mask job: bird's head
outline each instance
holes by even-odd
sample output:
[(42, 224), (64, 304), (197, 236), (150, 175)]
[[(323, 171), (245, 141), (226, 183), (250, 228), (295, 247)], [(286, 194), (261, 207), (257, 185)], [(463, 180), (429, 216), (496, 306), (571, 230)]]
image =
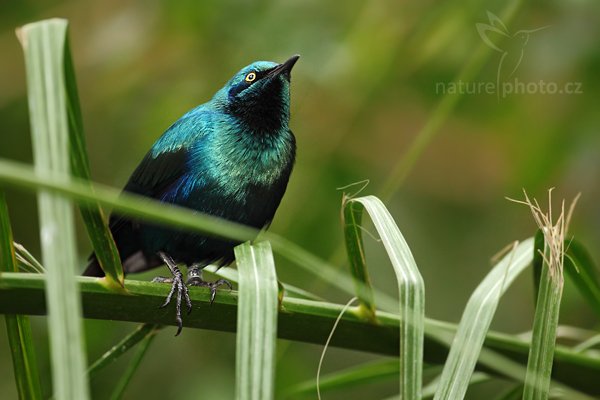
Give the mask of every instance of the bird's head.
[(287, 124), (289, 120), (290, 98), (290, 80), (291, 70), (298, 59), (299, 55), (294, 55), (283, 63), (279, 64), (273, 62), (261, 61), (255, 62), (245, 67), (235, 74), (215, 96), (214, 100), (223, 107), (230, 114), (238, 119), (243, 126), (255, 132), (266, 133), (275, 133), (283, 128), (287, 129)]

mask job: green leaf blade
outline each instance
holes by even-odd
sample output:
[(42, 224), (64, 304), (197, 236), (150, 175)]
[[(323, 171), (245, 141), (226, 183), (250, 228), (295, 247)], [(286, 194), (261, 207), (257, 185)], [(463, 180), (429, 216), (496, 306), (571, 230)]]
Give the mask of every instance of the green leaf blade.
[(547, 399), (549, 396), (555, 347), (563, 285), (562, 262), (560, 271), (552, 271), (550, 266), (547, 262), (549, 255), (549, 249), (545, 242), (537, 242), (541, 247), (536, 246), (535, 252), (545, 254), (542, 265), (535, 311), (531, 347), (529, 353), (523, 396), (523, 400), (537, 400)]
[[(18, 393), (20, 399), (42, 399), (40, 380), (35, 353), (35, 346), (32, 338), (29, 317), (25, 315), (11, 314), (5, 315), (7, 332), (13, 363), (13, 367)], [(13, 239), (7, 206), (4, 193), (0, 190), (0, 280), (2, 271), (17, 272), (18, 270), (17, 263), (13, 246)]]
[(365, 208), (372, 220), (389, 257), (398, 281), (400, 304), (400, 397), (408, 400), (421, 399), (423, 363), (424, 328), (425, 320), (425, 290), (423, 281), (409, 247), (388, 210), (378, 198), (373, 196), (367, 196), (351, 199), (350, 202), (358, 202)]
[[(54, 397), (61, 399), (87, 400), (90, 396), (85, 373), (85, 356), (81, 320), (81, 304), (75, 277), (77, 271), (73, 214), (71, 202), (67, 198), (45, 191), (40, 191), (38, 195), (43, 261), (46, 268), (47, 284), (46, 296), (49, 312), (48, 320), (50, 337)], [(64, 48), (67, 31), (67, 21), (59, 19), (52, 19), (23, 26), (18, 32), (24, 52), (28, 84), (28, 92), (32, 138), (36, 173), (43, 177), (48, 175), (68, 182), (70, 176), (68, 122), (64, 81)]]
[[(89, 181), (90, 177), (89, 161), (85, 143), (85, 138), (75, 75), (68, 38), (66, 35), (64, 47), (64, 71), (66, 103), (68, 118), (71, 172), (73, 176)], [(124, 275), (120, 257), (115, 243), (102, 210), (97, 202), (79, 207), (87, 231), (99, 263), (104, 272), (109, 285), (123, 287)]]
[(264, 241), (256, 244), (245, 243), (236, 247), (234, 251), (239, 273), (239, 295), (237, 315), (236, 383), (236, 400), (270, 400), (274, 398), (275, 358), (277, 331), (278, 299), (278, 287), (271, 247), (269, 243)]
[(464, 398), (487, 333), (501, 296), (519, 274), (531, 263), (533, 256), (533, 239), (528, 239), (521, 243), (498, 263), (474, 291), (465, 308), (442, 373), (435, 399), (453, 399)]
[(342, 203), (343, 210), (342, 215), (342, 221), (347, 252), (348, 257), (350, 264), (350, 270), (354, 280), (355, 284), (356, 295), (359, 301), (361, 312), (365, 314), (367, 318), (374, 321), (376, 309), (373, 290), (366, 265), (366, 259), (363, 244), (361, 226), (361, 221), (364, 207), (360, 202), (356, 202), (346, 198), (344, 194), (344, 199)]

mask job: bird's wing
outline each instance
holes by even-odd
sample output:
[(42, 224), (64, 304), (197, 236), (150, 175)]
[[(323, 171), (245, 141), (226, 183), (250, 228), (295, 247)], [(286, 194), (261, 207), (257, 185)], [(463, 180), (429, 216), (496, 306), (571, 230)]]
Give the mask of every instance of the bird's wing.
[[(133, 173), (126, 185), (124, 191), (137, 194), (156, 199), (160, 199), (167, 190), (185, 174), (188, 151), (190, 143), (200, 139), (209, 130), (211, 119), (211, 114), (203, 112), (190, 112), (176, 122), (162, 135), (143, 159)], [(117, 215), (112, 215), (110, 222), (110, 228), (114, 235), (127, 224), (128, 220)]]
[(125, 187), (124, 191), (138, 194), (153, 198), (160, 198), (161, 194), (174, 182), (184, 174), (187, 156), (187, 150), (182, 147), (175, 150), (162, 152), (155, 154), (151, 151), (146, 155), (133, 173)]
[(126, 191), (157, 199), (161, 198), (167, 188), (185, 174), (188, 152), (189, 148), (211, 130), (214, 114), (197, 108), (186, 114), (172, 125), (157, 141), (133, 173), (124, 189)]

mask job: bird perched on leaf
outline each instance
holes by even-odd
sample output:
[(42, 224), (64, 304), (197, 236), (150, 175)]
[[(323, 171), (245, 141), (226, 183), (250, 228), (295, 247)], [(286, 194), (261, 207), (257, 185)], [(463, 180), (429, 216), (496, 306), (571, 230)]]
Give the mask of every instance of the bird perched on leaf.
[[(133, 193), (180, 206), (260, 229), (270, 224), (284, 194), (294, 164), (296, 148), (295, 139), (289, 127), (290, 109), (290, 73), (299, 56), (295, 55), (281, 64), (262, 61), (252, 63), (238, 72), (207, 102), (189, 111), (178, 120), (158, 139), (133, 173), (123, 191)], [(156, 224), (136, 220), (122, 215), (112, 214), (109, 225), (119, 251), (125, 273), (140, 272), (166, 264), (172, 273), (172, 278), (157, 277), (155, 281), (171, 283), (171, 290), (163, 306), (167, 305), (176, 292), (176, 318), (179, 334), (182, 328), (181, 299), (185, 299), (189, 312), (191, 308), (187, 285), (210, 287), (212, 302), (218, 286), (230, 283), (222, 279), (211, 283), (202, 280), (202, 270), (207, 264), (228, 265), (234, 260), (233, 248), (238, 242)], [(104, 276), (103, 272), (96, 258), (93, 254), (83, 275)], [(187, 282), (178, 268), (178, 264), (184, 264), (188, 267)]]

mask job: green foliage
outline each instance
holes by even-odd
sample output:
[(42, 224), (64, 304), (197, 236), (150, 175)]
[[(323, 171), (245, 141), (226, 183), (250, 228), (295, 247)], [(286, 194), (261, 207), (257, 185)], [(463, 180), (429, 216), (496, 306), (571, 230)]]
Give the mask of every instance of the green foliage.
[(580, 242), (574, 239), (567, 239), (565, 243), (564, 267), (565, 273), (576, 285), (580, 293), (586, 300), (598, 317), (600, 317), (600, 280), (598, 277), (598, 272), (588, 252)]
[(365, 309), (375, 314), (374, 302), (367, 271), (359, 224), (362, 216), (363, 206), (367, 211), (375, 226), (392, 264), (398, 282), (400, 326), (400, 397), (408, 400), (421, 399), (423, 358), (423, 344), (425, 305), (424, 283), (408, 245), (395, 223), (393, 218), (379, 199), (373, 196), (362, 197), (345, 199), (343, 204), (344, 214), (348, 217), (348, 221), (344, 222), (349, 256), (351, 263), (353, 275), (357, 282), (357, 292)]
[(271, 247), (268, 242), (260, 242), (253, 244), (247, 242), (235, 248), (235, 255), (239, 273), (239, 294), (237, 306), (237, 330), (236, 365), (236, 399), (243, 400), (269, 400), (274, 398), (275, 356), (276, 350), (278, 303), (278, 287), (277, 280)]
[(118, 359), (122, 355), (127, 352), (138, 343), (143, 342), (155, 335), (160, 328), (160, 326), (153, 324), (142, 324), (137, 329), (115, 345), (105, 353), (89, 367), (88, 372), (91, 380), (97, 372)]
[[(521, 398), (530, 343), (518, 337), (488, 330), (490, 321), (501, 295), (516, 276), (516, 269), (526, 268), (527, 260), (517, 263), (516, 250), (507, 256), (481, 283), (464, 310), (463, 319), (458, 327), (438, 320), (424, 319), (424, 326), (417, 324), (413, 335), (400, 335), (399, 327), (413, 325), (397, 315), (398, 303), (377, 285), (379, 258), (375, 257), (369, 264), (370, 280), (367, 268), (360, 216), (364, 206), (357, 202), (348, 202), (343, 210), (346, 220), (344, 227), (348, 254), (355, 274), (348, 276), (337, 266), (340, 262), (325, 262), (322, 255), (337, 242), (327, 221), (335, 214), (324, 193), (332, 187), (332, 181), (352, 179), (359, 173), (363, 176), (384, 176), (381, 194), (390, 209), (402, 211), (405, 207), (411, 212), (402, 214), (403, 226), (411, 229), (410, 234), (415, 235), (415, 225), (425, 233), (424, 238), (411, 239), (414, 253), (425, 258), (424, 266), (429, 269), (432, 264), (443, 264), (444, 269), (429, 277), (434, 287), (437, 279), (444, 279), (444, 270), (450, 270), (469, 286), (472, 282), (472, 271), (468, 267), (486, 250), (484, 242), (497, 243), (505, 240), (506, 230), (500, 229), (475, 242), (468, 236), (474, 219), (486, 221), (489, 227), (498, 222), (477, 213), (478, 207), (487, 207), (485, 215), (497, 214), (504, 225), (507, 214), (496, 205), (483, 205), (482, 200), (499, 194), (490, 192), (487, 183), (473, 196), (473, 186), (467, 174), (451, 170), (440, 172), (448, 186), (442, 184), (432, 185), (430, 176), (415, 167), (427, 149), (433, 148), (433, 157), (443, 164), (434, 164), (432, 170), (452, 165), (456, 155), (442, 147), (437, 149), (433, 140), (459, 123), (461, 131), (468, 132), (458, 148), (469, 157), (490, 156), (484, 152), (472, 151), (471, 142), (476, 142), (480, 145), (491, 138), (494, 149), (509, 147), (515, 148), (506, 151), (516, 172), (509, 177), (508, 190), (531, 184), (545, 187), (544, 177), (554, 177), (557, 165), (569, 154), (577, 154), (570, 143), (580, 143), (586, 140), (582, 132), (588, 131), (590, 118), (586, 111), (596, 102), (586, 101), (589, 95), (572, 97), (566, 108), (564, 98), (560, 96), (561, 113), (547, 113), (555, 105), (553, 100), (532, 101), (530, 96), (499, 103), (493, 98), (490, 115), (485, 116), (487, 100), (478, 97), (476, 106), (465, 95), (446, 95), (430, 103), (431, 82), (447, 76), (455, 76), (460, 80), (472, 80), (485, 70), (484, 64), (496, 54), (475, 38), (477, 47), (462, 40), (466, 35), (462, 30), (467, 25), (471, 30), (474, 21), (484, 14), (484, 10), (471, 8), (462, 13), (464, 6), (449, 4), (440, 5), (443, 9), (423, 18), (410, 15), (407, 20), (424, 21), (414, 26), (403, 25), (402, 30), (395, 33), (385, 32), (385, 25), (378, 22), (393, 17), (395, 27), (397, 22), (394, 12), (382, 12), (373, 4), (356, 7), (352, 14), (336, 6), (335, 21), (328, 25), (326, 36), (316, 28), (313, 34), (320, 39), (306, 48), (307, 53), (317, 51), (323, 45), (329, 55), (331, 49), (342, 49), (343, 62), (334, 54), (328, 62), (322, 64), (323, 55), (309, 54), (307, 66), (296, 75), (312, 93), (316, 84), (318, 96), (310, 96), (312, 104), (301, 111), (309, 116), (297, 120), (299, 138), (310, 151), (302, 152), (309, 162), (301, 161), (296, 176), (299, 182), (311, 182), (310, 185), (290, 185), (291, 194), (286, 199), (287, 203), (277, 218), (275, 229), (284, 229), (286, 222), (293, 227), (284, 237), (269, 232), (261, 234), (261, 238), (270, 241), (275, 252), (283, 257), (277, 262), (281, 276), (294, 269), (287, 268), (286, 261), (297, 264), (309, 278), (319, 282), (314, 288), (305, 282), (299, 285), (304, 289), (297, 289), (284, 282), (286, 289), (279, 316), (278, 334), (281, 338), (323, 344), (342, 307), (334, 302), (311, 300), (335, 297), (339, 293), (330, 293), (330, 289), (337, 288), (340, 293), (360, 296), (362, 303), (361, 310), (352, 309), (344, 315), (332, 340), (332, 345), (352, 349), (397, 356), (400, 348), (407, 349), (407, 344), (399, 346), (400, 340), (412, 342), (425, 332), (424, 360), (429, 363), (424, 370), (433, 373), (439, 371), (450, 349), (443, 374), (423, 387), (423, 397), (432, 396), (435, 390), (445, 393), (463, 393), (481, 382), (505, 382), (511, 391), (502, 393), (499, 398)], [(6, 186), (19, 186), (59, 201), (67, 197), (80, 205), (84, 221), (95, 250), (104, 260), (102, 264), (114, 283), (122, 282), (122, 273), (100, 206), (112, 207), (127, 214), (184, 228), (244, 241), (255, 236), (256, 231), (208, 216), (199, 215), (130, 196), (119, 197), (119, 191), (88, 182), (90, 176), (83, 132), (83, 126), (69, 48), (61, 55), (59, 51), (54, 59), (65, 63), (62, 69), (65, 74), (64, 91), (67, 114), (72, 179), (65, 174), (49, 177), (31, 169), (0, 159), (0, 181)], [(197, 101), (198, 94), (194, 88), (186, 99), (186, 91), (175, 87), (176, 99), (165, 98), (155, 104), (143, 101), (152, 86), (145, 84), (157, 76), (152, 74), (169, 73), (165, 66), (180, 65), (172, 60), (173, 54), (157, 59), (155, 46), (146, 46), (153, 51), (144, 56), (153, 60), (151, 68), (135, 68), (135, 79), (131, 79), (119, 66), (124, 61), (107, 60), (106, 64), (117, 69), (110, 73), (115, 76), (118, 85), (105, 84), (106, 80), (99, 77), (92, 87), (100, 90), (88, 89), (87, 97), (92, 92), (99, 93), (90, 113), (93, 122), (86, 125), (92, 132), (92, 148), (100, 147), (96, 154), (90, 154), (101, 167), (95, 169), (101, 179), (113, 179), (113, 163), (127, 163), (133, 156), (147, 148), (146, 130), (165, 125), (173, 114)], [(119, 284), (105, 285), (99, 280), (79, 278), (86, 317), (141, 322), (145, 324), (116, 345), (92, 366), (92, 372), (116, 362), (125, 351), (136, 349), (129, 365), (119, 378), (114, 378), (115, 386), (106, 389), (113, 399), (122, 397), (147, 352), (159, 325), (172, 323), (170, 313), (155, 310), (169, 288), (144, 282), (125, 280), (128, 293), (118, 291)], [(539, 352), (545, 359), (544, 390), (541, 395), (559, 391), (569, 399), (586, 398), (582, 394), (565, 386), (596, 395), (598, 390), (595, 378), (600, 372), (600, 362), (593, 351), (587, 351), (598, 341), (594, 337), (574, 347), (536, 341)], [(413, 376), (412, 382), (400, 388), (414, 394), (421, 386), (420, 378), (414, 378), (421, 370), (421, 366), (413, 366), (407, 375), (401, 372), (401, 363), (395, 359), (366, 364), (355, 368), (327, 375), (322, 381), (321, 389), (328, 389), (333, 397), (336, 391), (351, 388), (358, 390), (372, 383), (381, 383), (402, 376)], [(0, 311), (8, 313), (42, 314), (46, 311), (44, 299), (46, 279), (42, 276), (10, 272), (0, 275)], [(209, 306), (207, 289), (195, 288), (191, 290), (193, 300), (198, 306), (186, 321), (187, 328), (202, 328), (234, 332), (236, 324), (250, 326), (254, 322), (235, 318), (241, 312), (243, 304), (237, 309), (238, 293), (219, 293), (214, 306)], [(575, 284), (596, 315), (600, 315), (600, 288), (596, 267), (580, 242), (565, 240), (565, 273)], [(8, 323), (11, 348), (20, 352), (19, 356), (29, 364), (29, 369), (15, 364), (15, 372), (20, 392), (40, 393), (34, 361), (28, 359), (33, 353), (34, 344), (29, 335), (27, 317), (15, 320), (21, 327)], [(203, 5), (193, 5), (203, 9), (197, 15), (208, 16), (199, 24), (190, 22), (187, 29), (203, 29), (203, 35), (196, 35), (207, 43), (216, 42), (208, 34), (212, 23), (230, 27), (237, 14), (230, 11), (220, 14), (228, 5), (215, 6), (215, 11), (207, 12)], [(545, 287), (543, 281), (547, 279), (540, 254), (539, 262), (533, 261), (539, 274), (535, 282), (542, 282), (536, 309), (536, 325), (543, 320), (542, 310), (550, 311), (548, 321), (552, 324), (546, 329), (536, 329), (538, 338), (541, 332), (551, 332), (558, 316), (558, 305), (548, 308), (544, 293), (553, 292)], [(387, 132), (410, 131), (414, 123), (423, 125), (402, 157), (397, 157), (396, 139), (378, 140), (379, 129)], [(184, 6), (164, 3), (159, 12), (176, 21), (174, 30), (182, 30), (178, 22), (196, 18), (196, 14), (189, 11), (191, 3)], [(257, 49), (265, 45), (239, 46), (249, 40), (244, 23), (239, 23), (226, 35), (219, 37), (219, 43), (235, 43), (235, 48), (243, 47)], [(26, 249), (17, 246), (17, 260), (24, 270), (40, 272), (43, 268)], [(278, 30), (271, 24), (263, 25), (266, 30), (272, 29), (285, 45), (280, 51), (288, 54), (289, 35), (294, 30), (283, 18)], [(114, 107), (113, 115), (106, 115), (104, 108), (99, 114), (92, 109), (105, 101), (111, 90), (123, 98)], [(266, 387), (272, 387), (276, 366), (258, 371), (246, 367), (244, 375), (263, 376)], [(452, 285), (437, 286), (436, 290), (429, 290), (427, 298), (450, 299), (454, 294)], [(230, 65), (215, 64), (224, 72), (231, 66), (243, 64), (228, 50), (223, 54), (209, 52)], [(285, 355), (278, 361), (284, 368), (299, 363), (298, 369), (313, 361), (307, 356), (292, 358)], [(415, 183), (409, 184), (400, 204), (394, 203), (392, 195), (407, 182), (406, 178), (412, 171), (416, 172)], [(508, 26), (521, 3), (512, 0), (499, 15)], [(262, 14), (237, 5), (236, 10), (251, 27)], [(366, 131), (374, 143), (385, 143), (373, 159), (367, 150), (362, 148)], [(451, 66), (457, 60), (445, 52), (446, 47), (456, 50), (457, 46), (467, 51), (458, 69)], [(323, 103), (335, 111), (335, 126), (327, 126), (327, 121), (316, 110), (324, 110)], [(429, 203), (422, 207), (423, 198), (415, 194), (415, 187), (419, 187), (441, 204)], [(101, 43), (102, 34), (89, 41), (79, 37), (79, 42), (90, 47), (89, 55), (98, 53), (92, 42)], [(176, 50), (178, 38), (164, 28), (163, 34), (172, 34), (168, 37), (160, 40)], [(489, 164), (495, 172), (505, 161), (494, 151)], [(422, 363), (423, 359), (419, 356), (420, 344), (408, 348), (414, 362)], [(203, 74), (198, 72), (199, 63), (188, 62), (194, 70), (193, 76), (218, 76), (221, 71)], [(470, 257), (455, 261), (453, 252), (458, 244)], [(308, 32), (304, 24), (313, 24), (313, 18), (299, 18), (294, 8), (294, 19), (303, 21), (302, 32)], [(0, 245), (6, 255), (12, 241), (3, 235)], [(398, 35), (397, 40), (372, 40), (378, 34)], [(327, 171), (319, 179), (306, 168), (302, 169), (303, 164), (310, 164), (315, 171)], [(468, 214), (456, 209), (454, 203), (457, 199), (468, 205)], [(411, 73), (403, 90), (398, 90), (398, 78)], [(510, 129), (500, 124), (494, 126), (494, 118), (507, 119)], [(136, 23), (128, 24), (125, 30), (135, 38)], [(278, 44), (267, 40), (269, 48), (261, 48), (269, 55)], [(535, 118), (537, 103), (544, 109), (544, 118)], [(72, 272), (74, 263), (72, 259), (64, 263), (65, 271)], [(559, 134), (567, 126), (569, 131), (569, 140), (563, 140)], [(531, 376), (537, 377), (544, 367), (532, 367)], [(309, 393), (315, 388), (313, 381), (304, 386), (304, 393)], [(441, 146), (453, 145), (454, 136), (441, 141)], [(52, 271), (57, 262), (46, 263), (48, 255), (44, 254), (44, 264)], [(335, 30), (347, 25), (352, 25), (347, 33), (340, 34)], [(324, 87), (318, 80), (326, 81), (332, 92), (320, 92)], [(138, 36), (135, 42), (150, 44), (150, 34), (141, 40)], [(580, 179), (575, 185), (581, 185), (581, 174), (569, 174), (569, 179)], [(425, 121), (411, 120), (418, 114), (429, 115)], [(393, 224), (388, 226), (390, 232), (398, 229), (389, 215), (385, 217)], [(14, 259), (8, 262), (0, 260), (3, 268), (14, 266)], [(417, 311), (407, 317), (423, 320), (423, 315)], [(368, 50), (368, 58), (355, 52), (362, 47)], [(357, 93), (370, 93), (368, 101), (357, 97)], [(414, 289), (408, 288), (400, 294), (415, 295)], [(495, 186), (507, 191), (506, 180)], [(439, 314), (439, 307), (428, 300), (428, 304), (433, 304), (434, 314)], [(405, 125), (399, 127), (397, 119), (399, 112)], [(134, 138), (137, 131), (144, 132), (137, 143)], [(72, 248), (72, 239), (65, 235), (65, 243)], [(415, 89), (421, 96), (417, 102), (413, 102)], [(548, 374), (549, 361), (553, 364), (553, 375)], [(235, 275), (232, 271), (221, 270), (216, 273)], [(203, 341), (193, 343), (194, 348), (202, 348)], [(37, 161), (41, 144), (35, 143)], [(536, 135), (523, 134), (534, 130), (544, 134)], [(238, 333), (238, 340), (253, 341)], [(285, 15), (285, 7), (281, 6), (275, 10)], [(274, 11), (273, 7), (264, 6), (261, 11)], [(265, 266), (272, 267), (272, 259), (268, 257)], [(445, 392), (451, 379), (453, 391)], [(108, 164), (104, 158), (111, 164), (110, 173), (104, 171)], [(403, 43), (392, 48), (385, 43)], [(317, 142), (323, 146), (310, 146), (311, 140)], [(516, 142), (505, 142), (512, 134)], [(332, 157), (331, 150), (335, 148), (341, 149)], [(139, 98), (127, 95), (139, 91)], [(211, 379), (206, 373), (197, 379)], [(8, 216), (0, 221), (7, 227)], [(590, 239), (586, 237), (585, 242), (593, 243), (593, 233)], [(385, 240), (385, 230), (377, 233)], [(143, 110), (144, 118), (137, 114), (138, 109)], [(434, 210), (447, 210), (442, 216)], [(596, 210), (588, 206), (587, 215)], [(319, 256), (306, 250), (310, 246)], [(358, 154), (366, 160), (355, 161)], [(186, 369), (195, 370), (188, 361)], [(106, 129), (111, 130), (111, 135), (103, 135)], [(75, 343), (74, 350), (80, 352), (81, 348)], [(379, 81), (371, 87), (366, 82)], [(494, 138), (495, 130), (503, 133)], [(398, 94), (392, 93), (410, 93), (410, 97)], [(575, 116), (569, 109), (579, 110)], [(64, 135), (60, 147), (64, 151)], [(469, 128), (478, 135), (469, 135)], [(262, 261), (253, 265), (262, 268)], [(337, 78), (344, 84), (336, 86)], [(406, 307), (402, 307), (402, 312), (411, 311)], [(278, 370), (277, 378), (285, 375)], [(62, 113), (48, 113), (59, 117)], [(517, 229), (516, 219), (511, 225)], [(196, 52), (202, 58), (204, 51)], [(88, 59), (87, 64), (97, 66)], [(427, 87), (417, 81), (427, 82)], [(586, 93), (593, 92), (585, 86)], [(7, 316), (7, 321), (13, 321), (11, 316)], [(432, 71), (430, 64), (437, 64)], [(532, 115), (525, 118), (521, 113)], [(309, 75), (313, 81), (306, 82)], [(462, 102), (464, 108), (456, 107)], [(374, 205), (379, 200), (371, 199)], [(28, 246), (31, 240), (24, 239)], [(62, 45), (67, 43), (63, 36)], [(206, 90), (211, 89), (208, 81)], [(459, 216), (453, 219), (455, 211)], [(132, 123), (137, 125), (132, 131)], [(439, 192), (429, 192), (433, 188)], [(304, 215), (315, 216), (308, 219)], [(67, 216), (63, 222), (69, 223)], [(153, 351), (162, 351), (154, 347)]]
[(533, 255), (533, 240), (529, 239), (511, 249), (511, 250), (492, 270), (481, 283), (472, 295), (465, 309), (451, 347), (449, 355), (444, 367), (435, 399), (444, 399), (463, 398), (470, 383), (470, 379), (477, 363), (484, 340), (502, 295), (511, 284), (526, 267), (530, 265)]
[[(21, 399), (41, 399), (41, 389), (38, 370), (35, 353), (35, 349), (32, 338), (29, 317), (26, 315), (15, 314), (11, 313), (5, 315), (6, 324), (18, 393)], [(17, 262), (12, 244), (12, 232), (4, 193), (0, 190), (0, 239), (0, 274), (7, 271), (18, 272)]]
[[(90, 180), (90, 170), (84, 135), (83, 124), (75, 75), (68, 38), (65, 34), (64, 45), (64, 56), (63, 61), (66, 103), (69, 131), (69, 155), (72, 175), (85, 180)], [(118, 252), (102, 210), (97, 203), (91, 203), (79, 208), (100, 265), (106, 276), (107, 284), (123, 286), (124, 275)]]
[[(47, 280), (46, 294), (48, 305), (48, 322), (50, 337), (54, 397), (61, 399), (73, 399), (84, 400), (90, 397), (85, 372), (86, 359), (82, 332), (80, 299), (74, 275), (76, 270), (75, 236), (72, 210), (70, 200), (52, 193), (40, 192), (38, 196), (40, 219), (40, 230), (43, 258)], [(51, 176), (64, 179), (70, 176), (68, 136), (68, 119), (64, 86), (65, 82), (63, 65), (67, 27), (66, 20), (53, 19), (26, 25), (17, 32), (24, 51), (28, 82), (31, 127), (36, 173), (41, 177)]]

